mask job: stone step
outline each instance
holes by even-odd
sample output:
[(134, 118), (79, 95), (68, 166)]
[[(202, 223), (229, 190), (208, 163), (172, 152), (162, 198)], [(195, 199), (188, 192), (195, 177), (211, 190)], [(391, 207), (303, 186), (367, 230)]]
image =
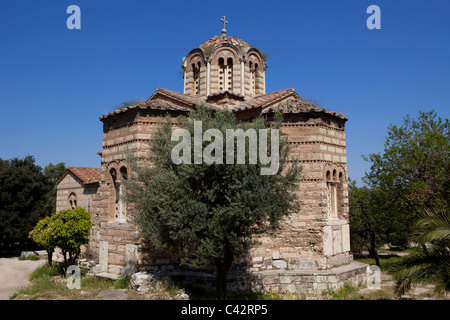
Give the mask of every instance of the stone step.
[(96, 272), (95, 277), (104, 278), (112, 280), (116, 280), (120, 279), (121, 275), (114, 274), (106, 272), (101, 272), (103, 273), (97, 273)]

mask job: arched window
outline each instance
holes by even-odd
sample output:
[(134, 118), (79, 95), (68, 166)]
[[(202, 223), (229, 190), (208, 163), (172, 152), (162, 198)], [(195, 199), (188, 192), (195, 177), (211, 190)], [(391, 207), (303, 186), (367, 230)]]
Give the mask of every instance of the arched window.
[[(127, 167), (123, 166), (119, 169), (120, 175), (119, 179), (113, 179), (115, 187), (116, 192), (115, 209), (115, 216), (118, 220), (120, 222), (124, 222), (125, 220), (125, 212), (126, 206), (124, 205), (123, 196), (124, 191), (123, 190), (124, 186), (123, 185), (123, 181), (128, 179)], [(116, 172), (114, 168), (110, 171), (114, 170), (114, 176), (116, 176)], [(113, 172), (111, 175), (113, 176)]]
[(196, 64), (192, 64), (192, 68), (194, 83), (193, 90), (193, 94), (199, 94), (200, 92), (200, 75), (201, 63), (199, 62)]
[(328, 213), (328, 218), (331, 220), (335, 220), (338, 218), (337, 197), (337, 182), (335, 178), (336, 176), (336, 170), (333, 170), (332, 178), (330, 171), (327, 171), (326, 175), (327, 183), (327, 191)]
[(258, 78), (258, 69), (259, 65), (258, 64), (253, 62), (254, 61), (249, 61), (250, 79), (250, 91), (252, 94), (256, 94), (257, 93), (258, 85), (257, 76)]
[(120, 173), (123, 180), (127, 180), (128, 178), (127, 170), (126, 167), (122, 166), (120, 169)]
[(233, 62), (232, 58), (228, 58), (227, 61), (226, 80), (226, 84), (227, 90), (231, 92), (232, 91), (233, 83)]
[(339, 216), (340, 214), (341, 216), (344, 211), (344, 205), (345, 207), (344, 200), (344, 179), (342, 171), (341, 173), (340, 171), (338, 176), (337, 191), (337, 201), (338, 211), (337, 218), (341, 218)]
[(225, 80), (226, 74), (226, 67), (223, 58), (219, 58), (218, 62), (219, 64), (219, 70), (218, 83), (219, 91), (223, 91), (225, 86), (224, 83), (225, 85), (226, 78)]
[(113, 186), (115, 190), (114, 194), (115, 194), (114, 202), (117, 203), (118, 203), (118, 194), (119, 192), (118, 187), (116, 182), (117, 180), (117, 173), (115, 169), (113, 167), (110, 171), (111, 178), (113, 183)]
[(114, 183), (117, 179), (117, 173), (115, 169), (113, 167), (110, 171), (110, 174), (113, 181)]
[(228, 58), (226, 65), (224, 58), (219, 58), (218, 62), (219, 64), (219, 74), (218, 79), (219, 91), (222, 91), (227, 90), (231, 92), (233, 87), (233, 62), (232, 58)]
[(328, 216), (329, 220), (334, 220), (341, 219), (343, 214), (345, 205), (344, 200), (344, 185), (345, 179), (344, 174), (341, 170), (333, 169), (332, 171), (331, 170), (327, 170), (325, 175), (327, 187)]
[(255, 69), (252, 61), (249, 62), (250, 76), (250, 81), (251, 87), (250, 89), (251, 93), (255, 94)]
[(69, 205), (71, 209), (74, 209), (77, 205), (77, 197), (75, 193), (73, 192), (71, 193), (70, 194), (68, 198)]
[(112, 183), (114, 190), (112, 193), (113, 198), (114, 202), (114, 216), (116, 219), (120, 219), (120, 215), (121, 197), (121, 181), (117, 174), (117, 173), (116, 169), (112, 168), (110, 171), (111, 178), (113, 183)]
[(256, 94), (257, 90), (257, 76), (258, 64), (255, 63), (255, 65), (252, 72), (252, 84), (253, 94)]

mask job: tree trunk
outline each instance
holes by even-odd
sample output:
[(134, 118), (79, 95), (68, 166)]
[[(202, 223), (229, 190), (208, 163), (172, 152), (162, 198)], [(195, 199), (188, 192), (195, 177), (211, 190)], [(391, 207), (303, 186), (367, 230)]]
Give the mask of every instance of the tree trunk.
[(47, 249), (46, 252), (47, 250), (48, 259), (48, 263), (51, 267), (52, 263), (52, 259), (53, 251), (55, 250), (51, 249)]
[(216, 277), (216, 294), (219, 299), (223, 299), (226, 297), (227, 289), (227, 275), (233, 261), (233, 257), (232, 250), (226, 247), (223, 259), (219, 258), (216, 259), (217, 276)]
[(379, 268), (380, 266), (379, 258), (376, 246), (375, 232), (372, 231), (370, 234), (371, 241), (370, 256), (375, 259), (376, 264)]
[(216, 277), (216, 295), (218, 299), (223, 299), (223, 298), (226, 293), (226, 274), (224, 274), (223, 269), (223, 264), (220, 260), (220, 258), (219, 257), (216, 261), (217, 274)]

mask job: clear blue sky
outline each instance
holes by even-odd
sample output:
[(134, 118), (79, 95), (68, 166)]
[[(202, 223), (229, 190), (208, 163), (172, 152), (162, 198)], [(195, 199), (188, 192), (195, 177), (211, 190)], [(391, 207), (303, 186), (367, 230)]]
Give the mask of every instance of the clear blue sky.
[[(228, 35), (241, 38), (269, 54), (266, 87), (267, 92), (293, 87), (300, 96), (318, 100), (323, 108), (342, 112), (349, 118), (346, 129), (349, 178), (359, 179), (369, 167), (360, 155), (382, 151), (388, 125), (392, 123), (400, 124), (405, 115), (417, 116), (419, 111), (435, 110), (443, 118), (449, 118), (450, 107), (450, 0), (426, 0), (232, 1), (179, 1), (23, 0), (0, 0), (0, 159), (34, 155), (38, 164), (65, 162), (67, 166), (100, 166), (100, 158), (95, 152), (102, 150), (102, 124), (98, 118), (124, 101), (149, 98), (157, 86), (181, 92), (183, 83), (180, 73), (182, 58), (191, 50), (221, 31), (220, 18), (226, 14)], [(81, 7), (81, 30), (70, 30), (66, 28), (67, 8), (71, 3)], [(373, 3), (381, 8), (381, 30), (370, 30), (366, 27), (367, 7)]]

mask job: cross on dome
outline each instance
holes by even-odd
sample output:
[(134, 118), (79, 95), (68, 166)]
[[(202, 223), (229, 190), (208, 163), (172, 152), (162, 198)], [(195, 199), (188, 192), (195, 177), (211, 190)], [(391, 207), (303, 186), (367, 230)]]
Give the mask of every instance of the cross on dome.
[(225, 20), (227, 19), (226, 18), (224, 15), (223, 18), (219, 21), (223, 22), (223, 26), (222, 33), (224, 35), (226, 35), (226, 28), (225, 28), (227, 23), (229, 22)]

